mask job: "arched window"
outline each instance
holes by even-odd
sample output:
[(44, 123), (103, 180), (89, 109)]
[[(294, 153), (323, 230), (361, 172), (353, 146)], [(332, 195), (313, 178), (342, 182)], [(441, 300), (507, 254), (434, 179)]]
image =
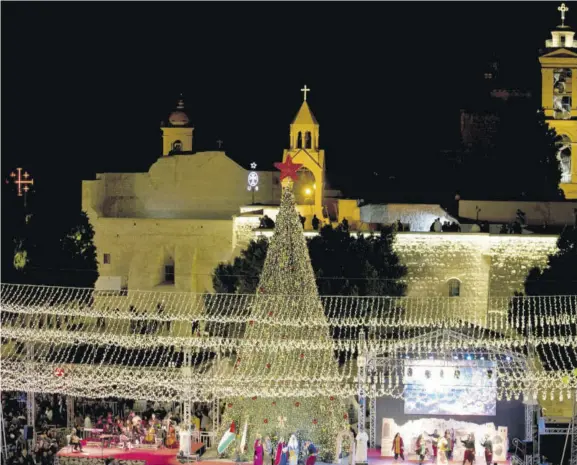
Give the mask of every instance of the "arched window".
[(557, 158), (560, 164), (561, 174), (561, 183), (567, 183), (571, 182), (571, 139), (566, 135), (562, 135), (558, 140), (556, 144), (557, 146)]
[(297, 136), (297, 148), (301, 149), (302, 147), (302, 132), (299, 132)]
[(448, 286), (448, 289), (449, 297), (459, 297), (460, 295), (460, 286), (461, 282), (457, 279), (456, 278), (452, 278), (447, 282)]
[(311, 132), (307, 131), (305, 134), (305, 148), (307, 149), (311, 149), (312, 147), (312, 141)]
[(183, 147), (183, 145), (181, 141), (179, 140), (177, 140), (173, 142), (172, 148), (173, 152), (181, 152)]

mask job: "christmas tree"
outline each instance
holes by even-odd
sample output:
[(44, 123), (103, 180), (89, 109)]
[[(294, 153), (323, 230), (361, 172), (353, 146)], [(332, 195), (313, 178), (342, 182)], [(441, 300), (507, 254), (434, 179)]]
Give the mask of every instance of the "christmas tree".
[[(292, 182), (300, 165), (292, 163), (289, 155), (286, 162), (275, 164), (281, 171), (282, 192), (281, 205), (257, 290), (257, 295), (245, 333), (245, 340), (261, 341), (263, 349), (239, 351), (234, 366), (234, 376), (237, 392), (241, 385), (247, 396), (227, 399), (219, 433), (219, 438), (234, 420), (240, 427), (248, 420), (247, 457), (251, 456), (255, 435), (270, 436), (274, 442), (282, 437), (287, 441), (292, 433), (301, 441), (312, 440), (319, 448), (319, 455), (325, 459), (333, 456), (338, 432), (350, 426), (345, 403), (337, 394), (338, 386), (342, 381), (332, 347), (332, 341), (318, 292), (305, 238), (295, 205)], [(229, 448), (230, 454), (235, 448)]]

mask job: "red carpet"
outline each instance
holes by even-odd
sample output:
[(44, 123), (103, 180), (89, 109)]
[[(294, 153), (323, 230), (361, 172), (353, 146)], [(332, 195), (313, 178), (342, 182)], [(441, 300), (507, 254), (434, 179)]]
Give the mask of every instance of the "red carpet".
[[(133, 449), (128, 451), (117, 448), (83, 447), (83, 452), (73, 452), (67, 447), (58, 452), (57, 456), (62, 457), (89, 458), (115, 458), (121, 460), (138, 460), (145, 461), (147, 465), (181, 465), (177, 459), (178, 449)], [(394, 461), (392, 457), (381, 457), (381, 449), (368, 449), (368, 460), (370, 465), (392, 465), (417, 464), (419, 460)], [(201, 457), (201, 465), (232, 465), (233, 461), (223, 460), (203, 460)], [(196, 443), (192, 445), (193, 454), (202, 447), (202, 443)], [(424, 461), (424, 465), (433, 465), (436, 463), (431, 460)], [(449, 465), (461, 465), (461, 461), (451, 461)], [(510, 461), (498, 462), (503, 465), (510, 465)], [(251, 465), (251, 462), (234, 465)], [(316, 463), (320, 465), (321, 461)]]
[[(114, 458), (120, 460), (137, 460), (144, 461), (149, 465), (173, 465), (180, 464), (177, 459), (178, 449), (137, 449), (125, 450), (118, 448), (83, 447), (83, 452), (70, 452), (70, 447), (65, 447), (57, 453), (57, 457), (74, 457), (79, 459), (86, 458), (105, 458)], [(195, 443), (191, 445), (193, 453), (200, 449), (203, 445), (202, 443)]]

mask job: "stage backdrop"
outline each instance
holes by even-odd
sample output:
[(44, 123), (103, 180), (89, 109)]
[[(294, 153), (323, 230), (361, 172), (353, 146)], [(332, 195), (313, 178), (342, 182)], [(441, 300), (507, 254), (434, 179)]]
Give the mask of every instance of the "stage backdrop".
[(496, 415), (485, 416), (477, 415), (423, 415), (405, 414), (405, 400), (386, 397), (377, 399), (376, 435), (377, 445), (381, 447), (382, 427), (382, 418), (393, 418), (398, 425), (402, 425), (409, 421), (424, 418), (437, 418), (447, 420), (452, 419), (464, 422), (469, 422), (477, 424), (494, 423), (495, 427), (502, 426), (508, 427), (508, 433), (509, 441), (516, 437), (523, 438), (524, 434), (524, 406), (521, 401), (496, 401)]

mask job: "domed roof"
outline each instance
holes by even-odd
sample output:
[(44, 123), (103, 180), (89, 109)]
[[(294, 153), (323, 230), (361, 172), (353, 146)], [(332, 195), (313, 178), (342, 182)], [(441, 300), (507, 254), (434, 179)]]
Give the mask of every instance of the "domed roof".
[(187, 115), (184, 110), (184, 102), (182, 98), (178, 102), (177, 109), (170, 114), (169, 119), (169, 123), (173, 126), (185, 126), (189, 124), (189, 119)]

